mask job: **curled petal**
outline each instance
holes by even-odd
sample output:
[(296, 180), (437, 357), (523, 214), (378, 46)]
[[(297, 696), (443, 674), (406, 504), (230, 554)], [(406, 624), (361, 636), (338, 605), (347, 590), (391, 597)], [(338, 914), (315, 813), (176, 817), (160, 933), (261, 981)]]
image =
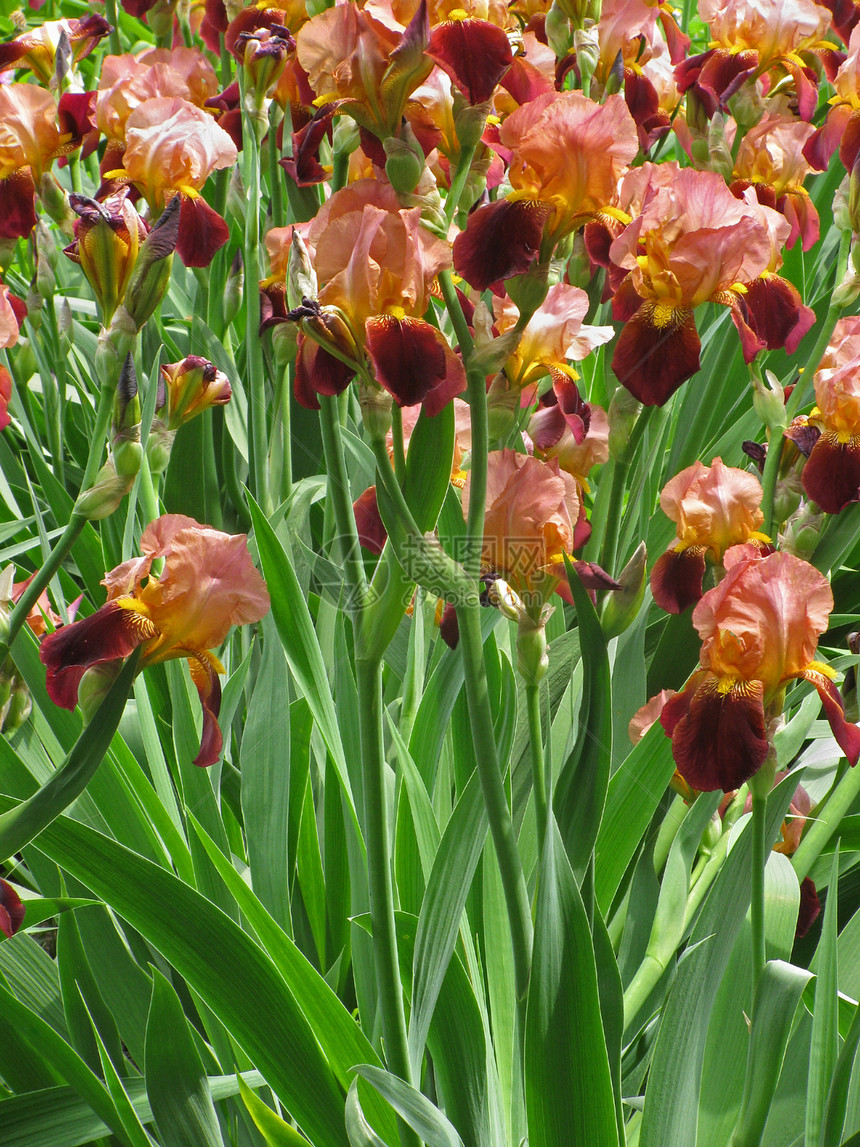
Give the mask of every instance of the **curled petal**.
[(831, 108), (825, 121), (807, 140), (802, 149), (802, 154), (811, 167), (818, 171), (825, 171), (833, 154), (839, 146), (848, 125), (860, 123), (860, 111), (853, 111), (849, 105), (842, 104)]
[(372, 362), (377, 380), (395, 399), (399, 406), (413, 406), (426, 401), (428, 415), (435, 415), (456, 395), (462, 393), (466, 386), (465, 369), (439, 330), (423, 320), (407, 317), (400, 319), (392, 315), (372, 316), (366, 323), (366, 350)]
[(43, 639), (39, 651), (40, 659), (47, 669), (46, 688), (51, 700), (60, 707), (72, 710), (77, 703), (78, 686), (85, 671), (92, 666), (126, 657), (142, 643), (156, 636), (158, 631), (152, 622), (134, 610), (125, 608), (119, 601), (111, 601), (91, 616), (63, 627)]
[(647, 405), (663, 405), (681, 384), (698, 371), (700, 364), (699, 353), (701, 345), (695, 323), (692, 308), (672, 308), (667, 315), (660, 305), (646, 301), (624, 327), (617, 341), (611, 367), (621, 383), (640, 401)]
[(355, 374), (355, 369), (337, 359), (312, 339), (299, 333), (295, 378), (295, 393), (297, 401), (308, 409), (320, 409), (316, 394), (332, 396), (342, 393), (350, 383)]
[(828, 514), (836, 514), (860, 498), (860, 438), (852, 436), (846, 441), (840, 441), (838, 433), (826, 430), (817, 440), (802, 471), (802, 485), (807, 496)]
[(655, 602), (662, 609), (671, 614), (678, 614), (701, 599), (705, 564), (706, 546), (693, 546), (680, 551), (671, 549), (662, 555), (655, 564), (651, 574), (651, 587)]
[(765, 274), (748, 285), (745, 300), (753, 321), (756, 333), (770, 350), (784, 347), (788, 354), (793, 354), (800, 342), (815, 322), (815, 314), (811, 307), (805, 306), (796, 287), (787, 280), (776, 274)]
[(813, 668), (809, 668), (800, 675), (813, 684), (820, 696), (825, 715), (834, 737), (852, 768), (860, 757), (860, 727), (846, 721), (843, 702), (839, 690), (829, 677)]
[(387, 532), (380, 516), (376, 494), (376, 489), (375, 485), (368, 488), (353, 504), (353, 509), (360, 544), (371, 552), (377, 554), (381, 554), (387, 537)]
[(179, 236), (176, 248), (177, 253), (187, 267), (205, 267), (209, 265), (216, 252), (227, 243), (229, 236), (229, 229), (224, 219), (199, 196), (190, 196), (182, 194), (179, 222)]
[(443, 71), (447, 73), (455, 85), (472, 105), (482, 103), (490, 99), (499, 83), (511, 65), (513, 58), (509, 40), (502, 28), (485, 20), (467, 19), (442, 22), (434, 29), (426, 52)]
[(7, 938), (11, 938), (14, 933), (19, 929), (23, 921), (25, 913), (25, 907), (14, 888), (7, 881), (0, 879), (0, 930)]
[(218, 761), (223, 747), (223, 738), (217, 719), (220, 711), (221, 699), (221, 688), (217, 668), (221, 666), (213, 656), (202, 651), (189, 658), (189, 666), (191, 677), (200, 697), (203, 711), (203, 723), (200, 750), (193, 762), (196, 766), (205, 767), (213, 765)]
[(465, 230), (458, 235), (453, 244), (454, 269), (475, 289), (482, 291), (492, 284), (527, 271), (538, 254), (545, 223), (551, 209), (547, 204), (527, 199), (502, 199), (479, 208), (469, 216)]
[(685, 690), (667, 701), (660, 718), (664, 730), (671, 736), (673, 755), (679, 771), (689, 785), (702, 792), (735, 789), (752, 776), (764, 762), (768, 751), (763, 704), (763, 686), (759, 681), (733, 682), (705, 672), (694, 675)]

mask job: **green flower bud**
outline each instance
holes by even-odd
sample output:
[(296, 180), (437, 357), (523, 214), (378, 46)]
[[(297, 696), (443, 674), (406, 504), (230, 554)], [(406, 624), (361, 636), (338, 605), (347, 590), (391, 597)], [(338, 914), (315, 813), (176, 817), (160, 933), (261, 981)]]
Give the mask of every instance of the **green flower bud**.
[(161, 421), (154, 421), (147, 440), (146, 454), (150, 470), (153, 474), (163, 473), (168, 467), (176, 432), (168, 430)]
[(608, 444), (611, 457), (618, 461), (625, 461), (629, 448), (630, 436), (642, 406), (624, 386), (618, 386), (614, 393), (608, 410), (609, 436)]
[(125, 294), (125, 307), (137, 330), (140, 330), (162, 300), (170, 280), (173, 253), (178, 240), (179, 218), (182, 197), (178, 194), (173, 196), (141, 245)]
[(127, 495), (133, 483), (133, 476), (118, 474), (113, 458), (109, 458), (107, 462), (98, 473), (92, 486), (78, 496), (74, 506), (74, 513), (90, 520), (101, 520), (111, 515), (118, 507), (123, 497)]
[(622, 588), (608, 593), (605, 602), (601, 622), (603, 632), (607, 640), (621, 634), (630, 626), (637, 616), (643, 600), (646, 581), (646, 568), (647, 554), (646, 545), (643, 540), (617, 578)]
[(558, 59), (563, 59), (567, 57), (573, 42), (573, 30), (571, 26), (571, 6), (565, 1), (554, 0), (546, 16), (545, 29), (548, 44)]
[(425, 166), (424, 153), (408, 123), (402, 127), (400, 138), (388, 137), (382, 142), (387, 158), (385, 168), (388, 179), (395, 191), (404, 195), (411, 194), (417, 186)]
[(4, 711), (2, 723), (2, 730), (4, 734), (12, 733), (23, 725), (32, 712), (32, 699), (29, 691), (23, 681), (16, 679), (16, 683), (13, 687)]
[(119, 674), (122, 667), (122, 661), (118, 660), (93, 667), (85, 672), (79, 685), (78, 702), (83, 712), (85, 724), (89, 722), (95, 715), (102, 702)]
[(392, 422), (391, 412), (392, 398), (383, 388), (375, 384), (366, 383), (359, 375), (359, 400), (364, 427), (371, 439), (384, 439), (391, 428)]
[(758, 417), (769, 430), (781, 432), (787, 425), (785, 406), (784, 390), (776, 376), (770, 371), (765, 371), (766, 382), (759, 377), (755, 372), (750, 373), (753, 389), (753, 406)]
[(222, 308), (222, 317), (226, 329), (235, 319), (242, 307), (244, 299), (244, 269), (241, 251), (238, 249), (232, 261), (225, 284)]

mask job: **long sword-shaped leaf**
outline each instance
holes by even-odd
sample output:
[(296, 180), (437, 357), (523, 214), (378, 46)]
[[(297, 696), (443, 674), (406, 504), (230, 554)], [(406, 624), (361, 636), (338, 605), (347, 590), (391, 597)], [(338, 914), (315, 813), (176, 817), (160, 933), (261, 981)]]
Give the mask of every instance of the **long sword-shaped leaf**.
[[(223, 912), (171, 874), (83, 824), (65, 818), (42, 832), (39, 848), (84, 883), (133, 926), (173, 965), (218, 1017), (262, 1073), (317, 1147), (346, 1147), (343, 1092), (306, 1016), (267, 954)], [(254, 990), (244, 993), (235, 990), (238, 970)], [(0, 797), (0, 810), (12, 802)]]
[(83, 791), (103, 760), (123, 713), (137, 667), (140, 651), (134, 651), (94, 716), (81, 735), (65, 762), (41, 788), (29, 798), (0, 816), (0, 856), (7, 857), (15, 854), (64, 811)]

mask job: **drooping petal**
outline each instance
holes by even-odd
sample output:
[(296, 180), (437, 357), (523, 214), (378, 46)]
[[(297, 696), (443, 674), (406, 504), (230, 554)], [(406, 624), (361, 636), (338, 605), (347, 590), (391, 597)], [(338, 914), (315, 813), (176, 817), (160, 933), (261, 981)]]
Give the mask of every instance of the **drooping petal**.
[(733, 683), (706, 673), (697, 673), (683, 692), (668, 700), (662, 711), (661, 724), (672, 739), (673, 756), (680, 773), (693, 788), (703, 792), (736, 789), (753, 775), (764, 762), (768, 751), (763, 704), (763, 686), (757, 681)]
[(787, 354), (793, 354), (801, 341), (815, 321), (815, 314), (811, 307), (805, 306), (797, 288), (787, 280), (776, 274), (766, 274), (756, 279), (747, 286), (745, 301), (752, 317), (755, 331), (769, 349), (785, 348)]
[(0, 179), (0, 238), (13, 239), (28, 236), (36, 225), (37, 218), (35, 208), (35, 184), (28, 168), (11, 173), (7, 178)]
[(355, 369), (332, 355), (311, 338), (300, 333), (298, 337), (298, 354), (296, 362), (295, 391), (297, 402), (309, 409), (319, 409), (319, 404), (316, 398), (317, 394), (332, 396), (342, 393), (350, 383), (355, 375)]
[(620, 382), (640, 401), (647, 405), (663, 405), (681, 384), (697, 372), (700, 366), (700, 342), (691, 308), (671, 308), (668, 314), (657, 304), (646, 301), (625, 325), (616, 344), (611, 366)]
[[(379, 315), (368, 319), (365, 326), (367, 353), (372, 362), (377, 380), (395, 399), (400, 406), (413, 406), (425, 401), (432, 393), (437, 399), (429, 413), (434, 415), (455, 395), (465, 390), (466, 382), (464, 366), (448, 345), (440, 331), (423, 320), (407, 316), (401, 319), (391, 315)], [(443, 391), (437, 396), (435, 392), (441, 387)]]
[(701, 599), (703, 579), (706, 567), (705, 558), (706, 546), (693, 546), (682, 550), (670, 549), (657, 560), (652, 571), (650, 582), (654, 600), (660, 608), (671, 614), (679, 614)]
[(7, 938), (11, 938), (14, 933), (18, 931), (23, 921), (25, 914), (25, 907), (13, 886), (4, 880), (0, 878), (0, 930)]
[(853, 436), (842, 442), (836, 432), (824, 431), (817, 440), (804, 466), (801, 477), (804, 490), (808, 497), (827, 513), (836, 514), (860, 498), (860, 437)]
[(92, 666), (126, 657), (141, 644), (158, 635), (158, 630), (149, 619), (133, 609), (126, 608), (118, 601), (110, 601), (93, 615), (63, 627), (43, 639), (39, 652), (40, 659), (47, 669), (46, 688), (51, 700), (60, 707), (72, 710), (76, 706), (79, 683), (86, 670)]
[(483, 103), (491, 98), (496, 88), (510, 66), (513, 58), (509, 40), (502, 28), (483, 19), (447, 20), (433, 28), (427, 53), (449, 76), (471, 105)]
[(845, 720), (844, 706), (840, 692), (832, 680), (824, 673), (814, 668), (808, 668), (801, 676), (808, 680), (814, 685), (820, 696), (825, 715), (835, 739), (851, 766), (855, 766), (860, 758), (860, 727)]
[(387, 538), (387, 533), (379, 512), (375, 485), (365, 490), (353, 504), (353, 510), (360, 544), (374, 554), (381, 554)]
[(199, 196), (190, 196), (182, 194), (179, 227), (179, 237), (176, 250), (186, 267), (208, 267), (216, 252), (229, 241), (229, 229), (224, 219)]
[(200, 767), (208, 767), (218, 762), (223, 746), (223, 738), (217, 719), (220, 711), (221, 699), (221, 687), (216, 666), (220, 667), (220, 663), (208, 653), (200, 652), (189, 658), (189, 668), (191, 677), (200, 697), (203, 713), (203, 723), (200, 750), (193, 763)]
[(516, 199), (502, 199), (479, 208), (468, 217), (466, 228), (456, 238), (453, 245), (454, 269), (475, 289), (482, 291), (492, 284), (527, 271), (539, 252), (544, 225), (550, 213), (550, 206), (540, 201), (520, 198)]
[(5, 366), (0, 365), (0, 432), (8, 426), (11, 420), (8, 411), (8, 405), (11, 398), (12, 390), (12, 380), (11, 375)]

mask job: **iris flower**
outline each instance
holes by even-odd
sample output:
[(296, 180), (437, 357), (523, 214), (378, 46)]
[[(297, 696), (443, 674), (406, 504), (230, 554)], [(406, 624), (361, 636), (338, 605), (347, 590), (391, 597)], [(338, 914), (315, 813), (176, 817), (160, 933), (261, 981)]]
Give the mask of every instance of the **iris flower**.
[(707, 558), (716, 565), (722, 563), (725, 554), (732, 546), (751, 542), (761, 547), (769, 546), (769, 539), (758, 531), (765, 518), (761, 510), (762, 488), (756, 476), (737, 468), (725, 466), (720, 458), (715, 458), (710, 468), (698, 461), (678, 474), (667, 483), (660, 495), (661, 510), (678, 526), (675, 544), (655, 562), (651, 577), (652, 592), (658, 605), (669, 613), (679, 613), (701, 598)]
[[(81, 679), (88, 668), (122, 659), (141, 647), (140, 667), (178, 658), (186, 658), (203, 707), (202, 745), (194, 763), (205, 767), (218, 761), (223, 739), (217, 720), (222, 695), (218, 675), (226, 671), (211, 649), (223, 644), (231, 625), (257, 622), (269, 609), (269, 596), (262, 578), (251, 563), (245, 535), (229, 536), (182, 515), (165, 515), (148, 525), (141, 538), (142, 557), (122, 563), (102, 580), (108, 591), (108, 602), (94, 614), (56, 631), (41, 642), (40, 657), (47, 670), (47, 691), (53, 702), (67, 709), (74, 709)], [(165, 559), (161, 577), (150, 576), (154, 560)]]
[(747, 547), (735, 547), (724, 558), (729, 571), (721, 583), (706, 593), (693, 611), (692, 619), (702, 641), (700, 668), (681, 691), (666, 702), (660, 720), (671, 741), (677, 769), (692, 788), (703, 791), (736, 789), (753, 775), (766, 760), (773, 723), (782, 713), (786, 685), (795, 679), (806, 679), (816, 688), (837, 743), (853, 766), (860, 755), (860, 728), (846, 721), (841, 697), (834, 683), (835, 672), (827, 665), (814, 659), (819, 636), (826, 631), (834, 600), (827, 579), (808, 563), (781, 551), (762, 558), (750, 556)]

